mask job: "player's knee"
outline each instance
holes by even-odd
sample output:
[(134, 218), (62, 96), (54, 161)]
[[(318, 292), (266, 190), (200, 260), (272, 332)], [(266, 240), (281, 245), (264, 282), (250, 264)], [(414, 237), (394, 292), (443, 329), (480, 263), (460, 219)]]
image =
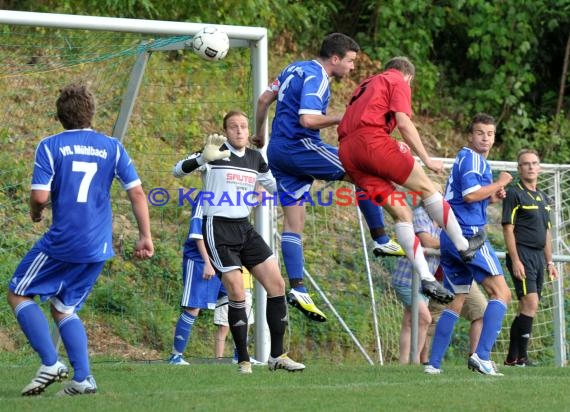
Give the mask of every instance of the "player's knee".
[(500, 300), (507, 305), (509, 304), (512, 298), (511, 290), (507, 287), (501, 287), (497, 294), (497, 299)]

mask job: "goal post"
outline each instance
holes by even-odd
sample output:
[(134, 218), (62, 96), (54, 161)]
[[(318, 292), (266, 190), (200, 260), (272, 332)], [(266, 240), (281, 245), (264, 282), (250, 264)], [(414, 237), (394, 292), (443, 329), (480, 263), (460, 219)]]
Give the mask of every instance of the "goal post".
[[(228, 34), (231, 49), (244, 48), (249, 50), (249, 63), (241, 63), (246, 77), (238, 83), (240, 88), (247, 89), (240, 92), (243, 96), (240, 100), (220, 102), (214, 109), (208, 109), (210, 102), (197, 102), (196, 111), (202, 109), (216, 117), (204, 119), (205, 129), (192, 128), (198, 137), (219, 130), (221, 123), (221, 113), (246, 102), (249, 108), (242, 107), (253, 120), (258, 97), (268, 85), (268, 49), (267, 32), (266, 28), (202, 23), (195, 23), (130, 19), (120, 18), (25, 12), (1, 10), (0, 15), (0, 24), (9, 27), (28, 26), (35, 28), (58, 30), (63, 29), (70, 33), (94, 31), (120, 33), (132, 33), (141, 35), (141, 41), (129, 51), (120, 50), (106, 51), (104, 59), (112, 59), (126, 54), (134, 55), (135, 61), (131, 68), (126, 87), (122, 84), (115, 84), (116, 90), (122, 90), (122, 96), (112, 130), (105, 131), (122, 140), (127, 140), (127, 148), (132, 144), (131, 139), (126, 139), (132, 120), (132, 115), (136, 105), (140, 105), (137, 99), (145, 77), (148, 64), (152, 53), (191, 49), (192, 36), (205, 26), (213, 26)], [(256, 283), (256, 327), (255, 354), (258, 359), (266, 359), (269, 354), (269, 338), (265, 318), (265, 292), (259, 283)], [(270, 213), (268, 205), (255, 210), (255, 226), (268, 243), (272, 243)], [(67, 62), (60, 56), (55, 56), (53, 60), (57, 60), (64, 74), (69, 67), (84, 65), (90, 58)], [(232, 59), (230, 55), (222, 62), (203, 62), (203, 67), (206, 72), (209, 67), (220, 66)], [(148, 166), (131, 154), (140, 170)], [(21, 74), (0, 73), (3, 78), (16, 77)], [(89, 74), (80, 73), (75, 76), (89, 80)], [(112, 82), (114, 80), (102, 78), (100, 82)], [(42, 77), (38, 69), (37, 78)], [(65, 45), (55, 47), (65, 49)], [(202, 95), (209, 95), (205, 90)], [(185, 150), (192, 150), (192, 145)], [(22, 128), (16, 124), (15, 129)], [(126, 71), (122, 68), (115, 71)], [(206, 85), (202, 89), (206, 89), (210, 86)], [(47, 110), (54, 109), (48, 106)], [(63, 75), (61, 81), (65, 81)]]

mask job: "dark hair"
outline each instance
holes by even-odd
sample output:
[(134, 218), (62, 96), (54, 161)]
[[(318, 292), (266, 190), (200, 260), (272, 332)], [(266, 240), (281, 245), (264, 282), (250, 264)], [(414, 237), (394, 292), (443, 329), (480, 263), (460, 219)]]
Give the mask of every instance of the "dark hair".
[(522, 156), (526, 154), (535, 154), (540, 161), (540, 157), (538, 153), (535, 149), (531, 149), (525, 148), (519, 151), (517, 155), (517, 163), (519, 163)]
[(239, 115), (244, 117), (248, 119), (248, 115), (244, 112), (239, 110), (231, 110), (224, 116), (223, 121), (223, 129), (226, 130), (227, 126), (227, 122), (229, 118)]
[(386, 70), (391, 69), (395, 69), (401, 72), (402, 74), (415, 76), (415, 66), (407, 57), (403, 56), (392, 57), (385, 65), (384, 68)]
[(348, 51), (360, 52), (360, 47), (357, 42), (350, 37), (344, 34), (340, 33), (333, 33), (326, 36), (321, 45), (319, 53), (319, 57), (324, 59), (329, 58), (336, 54), (338, 56), (343, 59)]
[(496, 123), (495, 119), (490, 115), (485, 113), (477, 113), (472, 119), (470, 123), (468, 128), (468, 132), (471, 133), (473, 132), (473, 128), (475, 124), (495, 125)]
[(56, 102), (57, 116), (63, 127), (68, 130), (73, 129), (90, 128), (92, 123), (92, 120), (95, 114), (96, 104), (95, 97), (86, 85), (78, 84), (71, 84), (60, 90), (60, 94)]

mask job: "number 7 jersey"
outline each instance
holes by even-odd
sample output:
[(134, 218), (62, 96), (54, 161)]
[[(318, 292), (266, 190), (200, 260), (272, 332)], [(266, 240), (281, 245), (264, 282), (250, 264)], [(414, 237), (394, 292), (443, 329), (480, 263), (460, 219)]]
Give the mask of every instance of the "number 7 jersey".
[(49, 256), (63, 261), (79, 263), (105, 261), (114, 255), (112, 244), (112, 215), (110, 193), (111, 185), (116, 176), (125, 191), (142, 184), (132, 162), (121, 142), (116, 139), (89, 129), (68, 130), (58, 134), (44, 138), (39, 144), (36, 151), (31, 190), (51, 191), (51, 200), (53, 220), (52, 225), (36, 245)]

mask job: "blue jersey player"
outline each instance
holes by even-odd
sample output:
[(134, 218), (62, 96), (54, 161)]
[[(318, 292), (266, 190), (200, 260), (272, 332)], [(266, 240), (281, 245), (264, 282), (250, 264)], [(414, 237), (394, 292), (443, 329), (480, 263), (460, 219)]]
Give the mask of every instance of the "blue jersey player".
[[(487, 239), (484, 244), (476, 253), (472, 260), (466, 263), (462, 260), (459, 253), (447, 235), (442, 232), (441, 239), (441, 263), (444, 273), (444, 286), (454, 292), (456, 297), (442, 313), (436, 327), (429, 364), (424, 368), (427, 374), (441, 374), (440, 365), (451, 339), (452, 333), (473, 279), (482, 284), (489, 296), (488, 304), (483, 316), (483, 325), (476, 351), (468, 358), (468, 368), (485, 375), (500, 376), (495, 364), (490, 358), (490, 353), (499, 333), (511, 297), (511, 293), (503, 275), (502, 269), (495, 253)], [(512, 176), (506, 172), (501, 172), (494, 183), (490, 166), (486, 159), (495, 139), (495, 121), (493, 117), (481, 113), (474, 117), (470, 126), (468, 138), (468, 146), (461, 149), (456, 158), (447, 185), (445, 197), (451, 206), (466, 238), (483, 231), (487, 221), (487, 207), (490, 202), (501, 201), (506, 195), (505, 186), (512, 182)]]
[(208, 256), (202, 233), (202, 223), (203, 206), (198, 195), (195, 201), (192, 211), (187, 238), (184, 244), (182, 265), (183, 281), (183, 292), (181, 300), (182, 313), (180, 315), (175, 328), (172, 353), (169, 359), (169, 364), (178, 365), (189, 365), (182, 356), (188, 343), (193, 325), (201, 309), (215, 309), (217, 300), (221, 287), (221, 280), (217, 276)]
[(83, 323), (77, 314), (91, 291), (106, 261), (114, 255), (112, 244), (112, 216), (110, 198), (110, 190), (113, 180), (117, 178), (128, 195), (139, 228), (139, 238), (135, 247), (135, 257), (144, 259), (153, 256), (154, 249), (151, 237), (148, 208), (144, 191), (131, 159), (119, 141), (90, 129), (95, 112), (95, 97), (85, 85), (72, 84), (62, 89), (56, 103), (57, 116), (66, 131), (42, 139), (36, 150), (30, 197), (30, 215), (33, 222), (41, 222), (43, 211), (51, 201), (53, 224), (20, 262), (9, 284), (8, 301), (21, 328), (33, 349), (38, 353), (42, 363), (35, 377), (22, 391), (24, 396), (41, 394), (46, 387), (68, 376), (68, 367), (59, 360), (55, 345), (51, 340), (49, 322), (34, 299), (37, 295), (42, 301), (50, 300), (51, 311), (74, 372), (73, 380), (57, 395), (73, 395), (96, 393), (97, 387), (90, 370), (87, 337)]
[[(350, 180), (338, 157), (338, 148), (325, 143), (321, 140), (320, 129), (338, 125), (343, 116), (327, 114), (330, 96), (330, 76), (340, 79), (348, 75), (353, 69), (359, 46), (352, 38), (340, 33), (332, 33), (326, 37), (322, 43), (318, 58), (308, 61), (298, 61), (287, 66), (277, 78), (259, 98), (256, 116), (256, 134), (251, 140), (260, 148), (265, 145), (264, 129), (269, 107), (273, 102), (277, 101), (267, 153), (269, 166), (277, 182), (279, 198), (284, 214), (281, 250), (292, 290), (288, 293), (288, 302), (299, 309), (312, 320), (327, 321), (324, 313), (315, 306), (303, 283), (303, 257), (302, 234), (304, 228), (305, 214), (304, 202), (298, 202), (309, 189), (315, 179), (330, 181)], [(400, 245), (390, 239), (385, 233), (382, 209), (371, 201), (363, 191), (357, 189), (358, 204), (365, 217), (374, 241), (374, 254), (379, 255), (403, 256), (404, 252)]]

